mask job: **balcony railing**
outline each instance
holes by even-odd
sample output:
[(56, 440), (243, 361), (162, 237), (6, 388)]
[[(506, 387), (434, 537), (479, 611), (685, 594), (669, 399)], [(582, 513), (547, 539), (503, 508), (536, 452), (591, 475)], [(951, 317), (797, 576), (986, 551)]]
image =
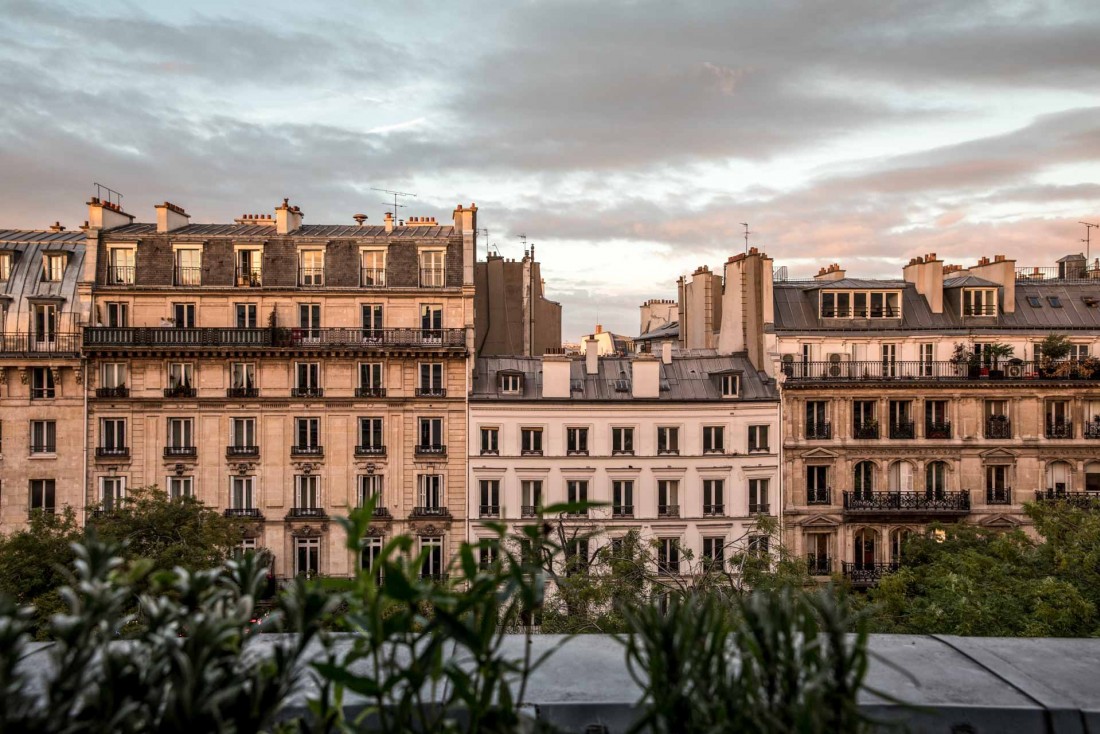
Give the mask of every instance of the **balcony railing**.
[(56, 453), (56, 445), (53, 443), (48, 443), (44, 444), (31, 444), (30, 449), (30, 454), (41, 454), (50, 453), (48, 454)]
[(261, 287), (263, 282), (262, 275), (262, 270), (258, 268), (245, 268), (237, 267), (235, 270), (235, 284), (239, 287)]
[(130, 451), (129, 447), (96, 447), (96, 458), (126, 458), (130, 456)]
[(536, 517), (538, 513), (538, 509), (536, 505), (521, 505), (521, 517), (527, 518), (530, 517)]
[(193, 387), (185, 385), (178, 385), (162, 389), (164, 398), (195, 398), (197, 394), (197, 389)]
[(956, 381), (1001, 379), (1018, 380), (1099, 380), (1100, 375), (1088, 365), (1070, 360), (1051, 364), (1040, 361), (1011, 359), (999, 362), (995, 365), (986, 362), (974, 364), (947, 360), (933, 361), (885, 361), (880, 360), (785, 362), (781, 366), (787, 382), (847, 382), (855, 380), (878, 381), (919, 381), (923, 380)]
[(986, 490), (986, 504), (1008, 505), (1012, 503), (1012, 491), (1010, 487), (991, 487)]
[(361, 268), (361, 278), (360, 283), (362, 287), (384, 287), (386, 284), (386, 271), (383, 269), (367, 268)]
[(666, 505), (658, 505), (658, 517), (680, 517), (680, 509), (679, 505), (673, 504)]
[(445, 283), (445, 268), (421, 268), (419, 283), (420, 287), (444, 287)]
[[(390, 510), (386, 507), (377, 503), (372, 510), (372, 518), (393, 519)], [(361, 498), (358, 507), (362, 508), (364, 504)]]
[[(567, 456), (588, 456), (589, 453), (588, 449), (567, 449)], [(703, 452), (706, 453), (706, 451)]]
[(438, 444), (417, 444), (414, 448), (415, 454), (422, 455), (437, 455), (441, 456), (446, 455), (447, 451), (446, 445)]
[(806, 424), (805, 434), (805, 438), (809, 440), (826, 440), (831, 439), (832, 435), (831, 423), (827, 421), (822, 422)]
[(843, 574), (853, 586), (864, 587), (875, 585), (884, 575), (898, 570), (899, 564), (893, 562), (877, 563), (853, 563), (843, 562), (842, 567)]
[(612, 517), (629, 518), (634, 516), (634, 505), (612, 505)]
[(290, 449), (291, 456), (306, 456), (319, 457), (324, 455), (324, 450), (323, 446), (317, 445), (293, 445)]
[(386, 447), (383, 445), (373, 445), (357, 445), (354, 450), (355, 456), (386, 456)]
[(1086, 262), (1075, 266), (1072, 262), (1056, 266), (1019, 267), (1015, 268), (1015, 278), (1017, 282), (1056, 281), (1063, 283), (1085, 283), (1098, 284), (1100, 280), (1100, 271), (1094, 267), (1088, 267)]
[(531, 448), (522, 448), (521, 451), (521, 456), (543, 456), (543, 451), (541, 448), (537, 449)]
[(753, 503), (749, 502), (749, 514), (770, 514), (770, 503)]
[(259, 446), (253, 445), (230, 445), (226, 447), (226, 456), (230, 458), (238, 457), (242, 458), (259, 456), (260, 452)]
[[(264, 349), (335, 349), (436, 348), (459, 349), (466, 347), (465, 329), (435, 329), (401, 328), (372, 329), (338, 327), (326, 328), (253, 328), (221, 327), (194, 328), (158, 327), (88, 327), (83, 330), (83, 344), (86, 349), (122, 348), (159, 349), (201, 349), (221, 347)], [(42, 342), (42, 350), (32, 345), (28, 351), (79, 352), (79, 335), (59, 335), (55, 342)]]
[(879, 438), (879, 426), (877, 422), (858, 422), (853, 424), (853, 438), (866, 440)]
[(1089, 439), (1100, 439), (1100, 421), (1093, 421), (1084, 424), (1084, 438)]
[(1008, 439), (1012, 438), (1011, 421), (998, 417), (987, 419), (985, 429), (985, 437), (991, 439)]
[(1049, 422), (1046, 424), (1045, 437), (1053, 439), (1070, 439), (1074, 438), (1073, 422), (1069, 421), (1058, 421), (1056, 422)]
[(500, 506), (496, 503), (491, 505), (479, 505), (479, 513), (480, 517), (499, 517), (500, 513)]
[(325, 277), (325, 272), (323, 267), (300, 267), (298, 270), (298, 285), (308, 287), (319, 287), (324, 285)]
[(165, 459), (174, 458), (193, 458), (197, 457), (197, 447), (193, 446), (168, 446), (164, 448), (163, 455)]
[(259, 388), (255, 387), (231, 387), (226, 389), (226, 398), (255, 398), (259, 397)]
[(386, 398), (386, 388), (380, 387), (357, 387), (355, 390), (355, 397), (360, 398)]
[(843, 503), (845, 513), (900, 513), (965, 514), (970, 511), (970, 491), (960, 491), (936, 493), (928, 492), (886, 492), (867, 493), (844, 492)]
[(1060, 491), (1048, 489), (1036, 491), (1035, 496), (1037, 502), (1061, 502), (1082, 509), (1096, 510), (1100, 508), (1100, 493), (1094, 492), (1070, 491)]
[(174, 270), (173, 284), (176, 286), (184, 286), (188, 287), (201, 285), (201, 267), (180, 267), (176, 266)]
[(290, 393), (292, 398), (322, 398), (324, 395), (324, 389), (320, 387), (295, 387), (297, 388), (292, 388)]
[(113, 387), (98, 387), (95, 394), (97, 398), (125, 398), (129, 397), (129, 388), (125, 386), (117, 386)]
[(831, 504), (831, 488), (827, 487), (816, 487), (818, 488), (807, 487), (807, 504), (813, 505), (816, 504)]
[(258, 508), (228, 508), (224, 510), (224, 517), (231, 518), (242, 518), (263, 519), (263, 515)]
[(915, 425), (913, 421), (901, 421), (890, 424), (889, 433), (891, 439), (911, 439), (915, 438)]
[(7, 356), (17, 355), (30, 357), (41, 356), (70, 355), (78, 355), (80, 351), (80, 335), (76, 333), (49, 333), (43, 334), (21, 333), (0, 334), (0, 354)]
[(440, 387), (415, 387), (415, 397), (447, 397), (447, 392), (446, 388)]
[(998, 315), (998, 308), (996, 304), (977, 304), (963, 303), (963, 316), (994, 316)]
[(286, 519), (319, 519), (326, 518), (327, 514), (322, 508), (312, 507), (293, 507), (289, 511)]
[(449, 517), (450, 513), (446, 507), (438, 506), (415, 506), (412, 512), (412, 516), (417, 517)]
[(948, 421), (942, 422), (925, 422), (925, 438), (932, 439), (950, 439), (952, 436), (952, 424)]
[(826, 555), (807, 554), (807, 564), (809, 575), (818, 576), (830, 575), (832, 572), (832, 559)]
[(133, 284), (135, 281), (135, 270), (134, 266), (107, 266), (107, 284), (111, 285), (118, 284)]
[(720, 503), (716, 504), (703, 504), (703, 516), (719, 516), (724, 514), (724, 504)]

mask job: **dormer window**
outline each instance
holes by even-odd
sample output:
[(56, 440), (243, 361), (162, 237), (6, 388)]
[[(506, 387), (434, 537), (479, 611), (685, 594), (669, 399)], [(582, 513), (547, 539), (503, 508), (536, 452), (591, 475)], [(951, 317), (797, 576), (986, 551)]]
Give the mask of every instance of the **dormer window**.
[(735, 398), (739, 396), (740, 390), (740, 375), (735, 373), (719, 374), (719, 384), (722, 398)]
[(523, 375), (516, 373), (501, 373), (499, 376), (499, 389), (502, 394), (507, 394), (516, 395), (521, 393), (523, 388)]
[(962, 309), (962, 316), (997, 316), (997, 288), (969, 288), (963, 290)]
[(43, 273), (42, 280), (46, 282), (60, 282), (63, 278), (66, 262), (66, 255), (61, 253), (48, 253), (43, 256)]
[(0, 252), (0, 282), (8, 281), (10, 278), (12, 263), (12, 252)]
[(820, 292), (820, 318), (900, 318), (901, 314), (901, 295), (899, 291), (880, 291), (831, 290)]

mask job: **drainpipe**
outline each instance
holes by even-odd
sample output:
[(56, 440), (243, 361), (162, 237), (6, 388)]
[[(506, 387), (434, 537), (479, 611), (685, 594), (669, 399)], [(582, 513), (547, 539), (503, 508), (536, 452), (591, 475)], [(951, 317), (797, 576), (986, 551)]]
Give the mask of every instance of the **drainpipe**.
[(91, 378), (87, 368), (87, 358), (81, 357), (81, 365), (84, 377), (83, 382), (83, 423), (82, 427), (83, 449), (83, 478), (82, 485), (83, 493), (80, 507), (81, 527), (85, 526), (86, 522), (89, 475), (89, 443), (90, 437), (88, 428), (89, 412), (88, 391)]

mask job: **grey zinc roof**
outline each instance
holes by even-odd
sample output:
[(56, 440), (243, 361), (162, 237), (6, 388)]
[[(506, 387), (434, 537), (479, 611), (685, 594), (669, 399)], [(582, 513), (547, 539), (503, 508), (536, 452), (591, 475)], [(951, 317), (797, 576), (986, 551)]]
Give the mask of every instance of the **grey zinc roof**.
[[(718, 382), (714, 376), (725, 372), (736, 371), (741, 373), (741, 401), (778, 401), (774, 382), (763, 378), (743, 354), (700, 357), (675, 357), (670, 365), (660, 364), (659, 378), (662, 386), (658, 400), (671, 402), (736, 400), (722, 398)], [(482, 357), (477, 359), (471, 400), (541, 400), (542, 376), (542, 360), (535, 357)], [(571, 391), (571, 399), (577, 401), (630, 402), (634, 399), (629, 388), (632, 358), (600, 357), (598, 375), (586, 375), (585, 359), (572, 359), (570, 367), (571, 384), (581, 389)], [(499, 394), (497, 375), (502, 372), (520, 372), (524, 375), (522, 395), (503, 395)], [(628, 380), (628, 390), (616, 391), (615, 382), (621, 379)]]
[(877, 289), (896, 289), (905, 287), (907, 281), (901, 280), (869, 279), (845, 278), (836, 280), (828, 281), (830, 280), (814, 281), (810, 286), (811, 289), (854, 288)]
[(20, 230), (0, 229), (0, 243), (45, 243), (66, 243), (83, 242), (87, 239), (85, 233), (79, 230), (58, 232), (37, 230)]
[(967, 275), (944, 279), (943, 284), (943, 288), (976, 287), (999, 287), (999, 284), (973, 275)]
[[(383, 226), (333, 225), (303, 225), (287, 236), (307, 238), (353, 238), (406, 237), (422, 238), (449, 237), (455, 234), (454, 226), (425, 226), (405, 227), (397, 226), (388, 234)], [(275, 226), (246, 224), (190, 224), (170, 232), (173, 237), (184, 236), (214, 236), (240, 238), (265, 238), (278, 236)], [(106, 231), (113, 238), (121, 238), (156, 234), (156, 223), (134, 223)]]
[(679, 335), (679, 324), (677, 320), (669, 323), (641, 334), (636, 340), (650, 340), (654, 339), (675, 337)]
[[(9, 303), (6, 310), (7, 324), (3, 318), (4, 311), (0, 309), (0, 328), (12, 333), (27, 332), (31, 324), (30, 316), (32, 299), (57, 299), (63, 303), (61, 311), (70, 316), (77, 303), (77, 286), (83, 267), (86, 239), (82, 232), (54, 232), (2, 230), (0, 234), (0, 250), (14, 252), (10, 278), (0, 283), (0, 299)], [(60, 282), (42, 281), (44, 253), (59, 251), (70, 253)], [(69, 329), (67, 319), (61, 323), (61, 330)], [(42, 235), (68, 235), (64, 237), (46, 237)]]
[[(933, 314), (926, 300), (911, 284), (905, 284), (902, 296), (902, 319), (820, 319), (817, 310), (818, 302), (816, 289), (777, 282), (774, 287), (775, 329), (776, 333), (843, 333), (857, 331), (870, 335), (903, 332), (938, 331), (968, 333), (972, 332), (1027, 331), (1100, 331), (1100, 308), (1086, 305), (1084, 298), (1100, 299), (1100, 284), (1017, 283), (1015, 287), (1015, 313), (986, 317), (962, 317), (960, 305), (961, 290), (945, 288), (943, 313)], [(1035, 308), (1028, 303), (1028, 296), (1038, 297), (1042, 306)], [(1062, 308), (1052, 308), (1048, 297), (1058, 297)]]

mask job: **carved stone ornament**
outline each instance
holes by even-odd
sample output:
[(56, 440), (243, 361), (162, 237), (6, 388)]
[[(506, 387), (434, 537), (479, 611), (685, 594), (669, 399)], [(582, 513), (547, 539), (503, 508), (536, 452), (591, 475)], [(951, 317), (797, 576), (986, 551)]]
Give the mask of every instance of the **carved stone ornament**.
[(84, 385), (84, 371), (82, 367), (77, 367), (74, 371), (75, 378), (76, 384), (80, 385)]
[(184, 464), (174, 464), (174, 471), (177, 476), (182, 476), (186, 468)]
[(417, 530), (417, 534), (422, 537), (439, 537), (444, 535), (444, 529), (430, 523), (420, 526)]
[(322, 534), (320, 530), (311, 525), (305, 525), (293, 531), (293, 537), (318, 537)]
[(0, 367), (0, 386), (7, 386), (7, 369), (4, 367)]
[(60, 386), (61, 382), (61, 371), (60, 367), (49, 367), (53, 377), (54, 384)]
[(29, 370), (25, 367), (19, 367), (20, 380), (21, 384), (26, 385), (29, 381)]
[(370, 537), (384, 537), (385, 531), (381, 527), (372, 524), (366, 531), (366, 535)]
[(252, 469), (252, 465), (248, 463), (241, 463), (236, 465), (236, 471), (239, 476), (244, 476), (248, 474)]

